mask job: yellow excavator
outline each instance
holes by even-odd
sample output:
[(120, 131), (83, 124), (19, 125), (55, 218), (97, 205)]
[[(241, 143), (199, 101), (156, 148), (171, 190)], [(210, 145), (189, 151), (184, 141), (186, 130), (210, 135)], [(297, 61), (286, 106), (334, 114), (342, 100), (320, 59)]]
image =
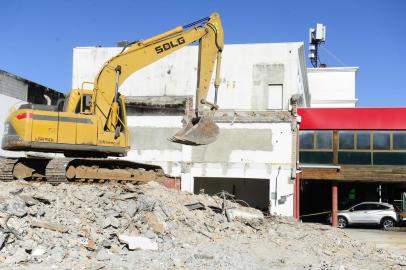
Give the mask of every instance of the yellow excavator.
[[(130, 43), (117, 55), (113, 57), (104, 64), (93, 82), (83, 82), (81, 89), (72, 89), (65, 101), (55, 106), (32, 104), (24, 104), (10, 114), (6, 120), (1, 149), (15, 151), (26, 151), (56, 153), (63, 153), (66, 158), (40, 158), (36, 157), (16, 158), (2, 158), (0, 165), (0, 180), (25, 179), (45, 179), (51, 182), (58, 182), (70, 180), (103, 181), (108, 180), (135, 181), (145, 181), (162, 177), (160, 167), (117, 159), (106, 159), (110, 156), (125, 156), (130, 148), (126, 116), (125, 97), (119, 93), (119, 87), (129, 76), (150, 64), (194, 42), (199, 42), (195, 116), (188, 120), (187, 125), (168, 140), (177, 143), (192, 145), (204, 145), (215, 141), (220, 130), (211, 118), (217, 108), (217, 93), (220, 82), (220, 74), (221, 56), (224, 44), (224, 35), (219, 13), (214, 13), (208, 17), (184, 26), (179, 26), (171, 30), (148, 39)], [(209, 85), (215, 68), (215, 96), (213, 104), (206, 100)], [(199, 111), (199, 104), (206, 104), (211, 109)], [(90, 84), (93, 90), (85, 90), (85, 84)]]

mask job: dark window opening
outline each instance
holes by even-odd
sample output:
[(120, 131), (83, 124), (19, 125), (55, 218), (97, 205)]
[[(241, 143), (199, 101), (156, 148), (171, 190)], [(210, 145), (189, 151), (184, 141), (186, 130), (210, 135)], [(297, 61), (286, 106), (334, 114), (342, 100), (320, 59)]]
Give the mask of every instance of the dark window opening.
[(368, 131), (358, 131), (357, 134), (357, 146), (356, 144), (357, 149), (363, 150), (367, 150), (370, 149), (371, 144), (370, 141), (370, 132)]
[[(81, 113), (81, 109), (84, 110), (82, 112), (90, 112), (91, 107), (92, 95), (88, 94), (87, 95), (83, 95), (83, 96), (79, 101), (77, 104), (75, 111), (75, 113)], [(82, 104), (82, 108), (81, 108), (81, 104)]]
[(314, 132), (312, 131), (300, 131), (299, 140), (300, 149), (305, 149), (307, 150), (314, 149)]
[(340, 131), (339, 134), (339, 149), (354, 149), (354, 131)]
[(338, 153), (338, 163), (341, 164), (347, 164), (366, 165), (370, 165), (371, 163), (371, 152), (347, 152), (343, 151)]
[(389, 150), (390, 148), (390, 133), (386, 131), (375, 131), (373, 135), (373, 141), (374, 149), (377, 150)]
[(406, 132), (404, 131), (396, 131), (394, 132), (393, 133), (393, 149), (396, 150), (406, 150)]
[(398, 153), (400, 152), (374, 152), (373, 155), (373, 161), (374, 165), (406, 165), (406, 153), (404, 152)]
[(299, 161), (300, 163), (309, 164), (332, 164), (333, 162), (333, 152), (312, 151), (311, 151), (301, 151), (299, 155)]
[(317, 131), (316, 134), (316, 148), (319, 149), (332, 149), (332, 136), (333, 132), (331, 131)]

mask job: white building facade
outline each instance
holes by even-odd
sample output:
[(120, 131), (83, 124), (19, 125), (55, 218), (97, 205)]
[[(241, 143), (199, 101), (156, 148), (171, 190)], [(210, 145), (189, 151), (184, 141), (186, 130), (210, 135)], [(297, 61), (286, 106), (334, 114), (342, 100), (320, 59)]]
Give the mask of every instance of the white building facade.
[(324, 67), (320, 68), (307, 68), (309, 90), (310, 88), (311, 103), (311, 107), (355, 107), (358, 100), (356, 97), (355, 91), (356, 75), (358, 71), (359, 67)]

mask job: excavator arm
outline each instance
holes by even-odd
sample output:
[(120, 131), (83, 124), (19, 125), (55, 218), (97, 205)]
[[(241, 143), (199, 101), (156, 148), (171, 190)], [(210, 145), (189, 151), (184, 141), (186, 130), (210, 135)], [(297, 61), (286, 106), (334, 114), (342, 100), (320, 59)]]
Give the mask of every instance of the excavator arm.
[[(114, 131), (118, 122), (118, 90), (120, 86), (130, 75), (148, 65), (198, 40), (199, 45), (196, 98), (196, 118), (190, 120), (186, 128), (170, 139), (174, 142), (195, 145), (207, 144), (215, 140), (218, 133), (218, 127), (207, 116), (200, 119), (198, 111), (199, 103), (212, 104), (212, 110), (216, 108), (217, 96), (217, 92), (220, 82), (220, 75), (221, 55), (224, 45), (224, 36), (219, 13), (213, 13), (210, 17), (202, 19), (189, 25), (177, 27), (169, 31), (151, 38), (133, 43), (124, 48), (122, 52), (105, 63), (101, 69), (94, 82), (94, 89), (91, 112), (98, 116), (99, 130)], [(214, 67), (216, 68), (215, 83), (215, 95), (214, 104), (207, 102), (206, 99)], [(189, 133), (196, 134), (205, 132), (213, 138), (185, 139)], [(200, 120), (201, 122), (202, 130), (198, 129)]]

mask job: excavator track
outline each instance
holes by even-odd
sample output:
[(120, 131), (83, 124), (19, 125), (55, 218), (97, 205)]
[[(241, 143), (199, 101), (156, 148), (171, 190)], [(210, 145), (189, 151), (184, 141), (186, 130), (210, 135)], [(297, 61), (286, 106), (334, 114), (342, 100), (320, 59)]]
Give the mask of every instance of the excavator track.
[(11, 181), (14, 179), (13, 174), (13, 170), (14, 166), (15, 162), (16, 164), (17, 158), (10, 158), (0, 157), (0, 181)]
[(52, 183), (56, 183), (67, 182), (66, 173), (66, 166), (71, 160), (72, 159), (64, 158), (54, 158), (49, 161), (45, 169), (45, 177), (47, 181), (48, 182)]
[(66, 182), (97, 182), (114, 181), (138, 183), (152, 181), (163, 182), (164, 178), (164, 171), (158, 166), (133, 162), (125, 160), (100, 158), (55, 158), (51, 159), (47, 158), (32, 157), (28, 158), (8, 158), (0, 157), (0, 181), (11, 181), (16, 179), (35, 180), (45, 180), (50, 183), (55, 184)]

